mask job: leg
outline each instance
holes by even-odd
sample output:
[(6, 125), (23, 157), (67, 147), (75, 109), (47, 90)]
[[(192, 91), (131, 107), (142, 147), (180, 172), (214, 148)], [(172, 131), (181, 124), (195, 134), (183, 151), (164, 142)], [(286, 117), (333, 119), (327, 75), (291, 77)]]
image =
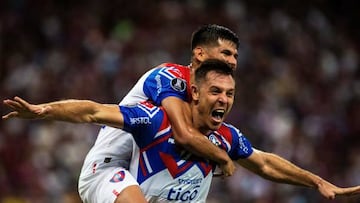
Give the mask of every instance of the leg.
[(105, 202), (122, 203), (147, 203), (139, 185), (132, 175), (125, 169), (121, 167), (110, 167), (99, 170), (94, 174), (86, 176), (80, 176), (79, 181), (79, 193), (83, 201), (89, 203)]
[(123, 189), (117, 197), (114, 203), (147, 203), (147, 202), (139, 186), (135, 185), (134, 185), (126, 187), (124, 190)]

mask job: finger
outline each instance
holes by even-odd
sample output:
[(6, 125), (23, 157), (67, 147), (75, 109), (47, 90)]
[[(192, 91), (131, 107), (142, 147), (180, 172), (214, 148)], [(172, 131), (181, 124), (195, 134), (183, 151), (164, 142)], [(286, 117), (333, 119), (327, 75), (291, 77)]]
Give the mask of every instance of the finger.
[(19, 112), (13, 111), (15, 112), (11, 112), (3, 116), (2, 117), (3, 120), (5, 120), (15, 117), (17, 117), (18, 113)]
[(360, 194), (360, 186), (356, 186), (354, 187), (344, 188), (341, 190), (342, 191), (337, 194), (339, 195), (356, 195)]
[(346, 188), (345, 191), (347, 194), (351, 195), (360, 194), (360, 186), (355, 186), (357, 187)]
[(3, 103), (10, 108), (16, 110), (22, 109), (21, 105), (17, 102), (12, 100), (4, 100)]
[(21, 98), (17, 96), (13, 98), (15, 99), (14, 100), (18, 102), (20, 104), (22, 105), (20, 106), (26, 107), (24, 108), (29, 109), (30, 105), (30, 104)]

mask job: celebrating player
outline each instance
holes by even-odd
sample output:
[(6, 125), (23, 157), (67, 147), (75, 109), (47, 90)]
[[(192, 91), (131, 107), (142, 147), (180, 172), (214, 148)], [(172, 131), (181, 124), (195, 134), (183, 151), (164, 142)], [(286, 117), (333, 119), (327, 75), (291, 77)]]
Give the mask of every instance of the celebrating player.
[[(209, 189), (212, 177), (212, 171), (216, 165), (204, 158), (193, 155), (180, 146), (175, 144), (170, 122), (163, 108), (155, 106), (149, 102), (142, 102), (133, 106), (103, 105), (91, 101), (77, 100), (67, 100), (37, 105), (30, 104), (18, 97), (13, 100), (5, 100), (4, 104), (14, 110), (2, 118), (7, 119), (15, 117), (22, 118), (58, 120), (72, 122), (105, 124), (111, 126), (125, 129), (133, 135), (137, 145), (134, 151), (136, 156), (132, 159), (130, 171), (139, 183), (149, 202), (180, 202), (184, 201), (191, 202), (205, 202)], [(261, 151), (253, 148), (245, 136), (241, 134), (239, 130), (232, 126), (223, 122), (231, 108), (234, 100), (235, 83), (231, 68), (223, 62), (218, 60), (207, 60), (195, 71), (195, 81), (191, 88), (192, 101), (190, 107), (186, 109), (186, 114), (192, 121), (195, 128), (206, 135), (213, 144), (226, 151), (232, 159), (242, 166), (265, 178), (273, 181), (316, 188), (324, 197), (332, 199), (339, 195), (347, 195), (360, 194), (360, 186), (345, 188), (340, 188), (312, 173), (302, 169), (274, 154)], [(113, 168), (115, 173), (101, 173), (101, 166), (93, 167), (93, 173), (100, 176), (110, 183), (115, 183), (128, 178), (127, 170), (118, 170), (116, 164)], [(108, 190), (112, 190), (111, 184), (106, 187), (99, 187), (85, 198), (95, 198)], [(91, 202), (95, 199), (82, 199), (86, 202)], [(111, 153), (104, 156), (111, 157)]]
[[(189, 151), (204, 158), (215, 161), (221, 168), (225, 175), (232, 175), (235, 169), (234, 164), (226, 152), (215, 146), (201, 133), (197, 129), (192, 126), (192, 123), (186, 115), (187, 102), (191, 100), (190, 93), (190, 83), (193, 79), (193, 71), (196, 70), (203, 61), (210, 58), (223, 60), (227, 63), (234, 69), (236, 68), (239, 43), (238, 38), (235, 33), (225, 27), (217, 25), (206, 25), (201, 27), (193, 33), (191, 41), (191, 47), (192, 53), (191, 60), (191, 64), (187, 66), (176, 64), (165, 63), (145, 73), (120, 103), (120, 105), (131, 105), (141, 101), (150, 100), (157, 106), (162, 106), (165, 110), (172, 126), (174, 142), (182, 146)], [(113, 169), (106, 166), (116, 166), (124, 170), (128, 168), (130, 159), (134, 156), (133, 151), (135, 144), (131, 134), (123, 130), (106, 126), (99, 131), (96, 142), (86, 157), (81, 172), (79, 181), (79, 185), (86, 185), (89, 187), (79, 187), (80, 194), (90, 194), (99, 187), (105, 187), (109, 182), (94, 174), (93, 170), (101, 166), (104, 173), (114, 174)], [(116, 189), (117, 193), (102, 194), (96, 202), (100, 202), (104, 199), (109, 201), (116, 198), (116, 203), (129, 203), (133, 202), (138, 203), (139, 201), (133, 201), (133, 197), (141, 196), (141, 191), (134, 183), (134, 181), (121, 181), (116, 183)], [(103, 156), (109, 151), (113, 152), (110, 157)]]

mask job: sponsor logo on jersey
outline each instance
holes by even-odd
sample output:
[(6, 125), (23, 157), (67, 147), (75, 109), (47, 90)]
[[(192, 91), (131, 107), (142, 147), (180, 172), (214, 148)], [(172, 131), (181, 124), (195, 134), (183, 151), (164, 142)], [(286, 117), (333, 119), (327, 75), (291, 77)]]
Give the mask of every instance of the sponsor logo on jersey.
[(190, 185), (197, 184), (201, 184), (201, 183), (203, 179), (204, 178), (190, 179), (185, 179), (179, 178), (178, 181), (179, 184), (192, 184)]
[(240, 149), (242, 149), (245, 153), (249, 153), (249, 148), (247, 146), (246, 142), (246, 138), (241, 134), (240, 133), (239, 140), (239, 145)]
[(136, 117), (134, 118), (130, 118), (130, 121), (131, 125), (140, 124), (150, 125), (151, 123), (150, 118), (148, 117)]
[(157, 86), (156, 85), (157, 92), (157, 96), (159, 96), (159, 94), (160, 94), (162, 90), (161, 77), (160, 75), (156, 75), (155, 78)]
[(188, 202), (193, 200), (198, 197), (196, 196), (198, 195), (200, 186), (198, 185), (197, 185), (190, 189), (184, 189), (181, 187), (175, 187), (170, 189), (167, 198), (169, 200), (184, 201)]
[(116, 172), (110, 180), (110, 182), (116, 183), (119, 182), (123, 181), (125, 177), (125, 173), (122, 169), (121, 171)]
[(176, 91), (182, 92), (186, 90), (186, 81), (182, 79), (178, 78), (173, 78), (170, 83), (171, 87)]

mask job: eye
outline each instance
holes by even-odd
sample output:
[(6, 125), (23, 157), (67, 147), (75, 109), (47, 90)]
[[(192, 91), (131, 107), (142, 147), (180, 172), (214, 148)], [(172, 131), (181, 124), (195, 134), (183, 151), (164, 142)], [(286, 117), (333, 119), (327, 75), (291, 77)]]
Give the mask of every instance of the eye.
[(233, 54), (228, 50), (223, 50), (222, 53), (227, 56), (231, 56)]
[(237, 59), (238, 59), (238, 54), (234, 54), (234, 58)]
[(226, 94), (229, 98), (233, 98), (234, 96), (234, 92), (232, 90), (231, 92), (227, 92)]
[(216, 91), (211, 91), (213, 95), (216, 95), (220, 93), (220, 91), (218, 91), (214, 90)]
[(236, 52), (234, 53), (231, 51), (227, 49), (226, 50), (222, 50), (224, 51), (220, 52), (227, 56), (233, 56), (236, 60), (238, 58), (238, 54)]
[(222, 92), (221, 91), (219, 88), (211, 88), (210, 90), (211, 94), (216, 95)]

